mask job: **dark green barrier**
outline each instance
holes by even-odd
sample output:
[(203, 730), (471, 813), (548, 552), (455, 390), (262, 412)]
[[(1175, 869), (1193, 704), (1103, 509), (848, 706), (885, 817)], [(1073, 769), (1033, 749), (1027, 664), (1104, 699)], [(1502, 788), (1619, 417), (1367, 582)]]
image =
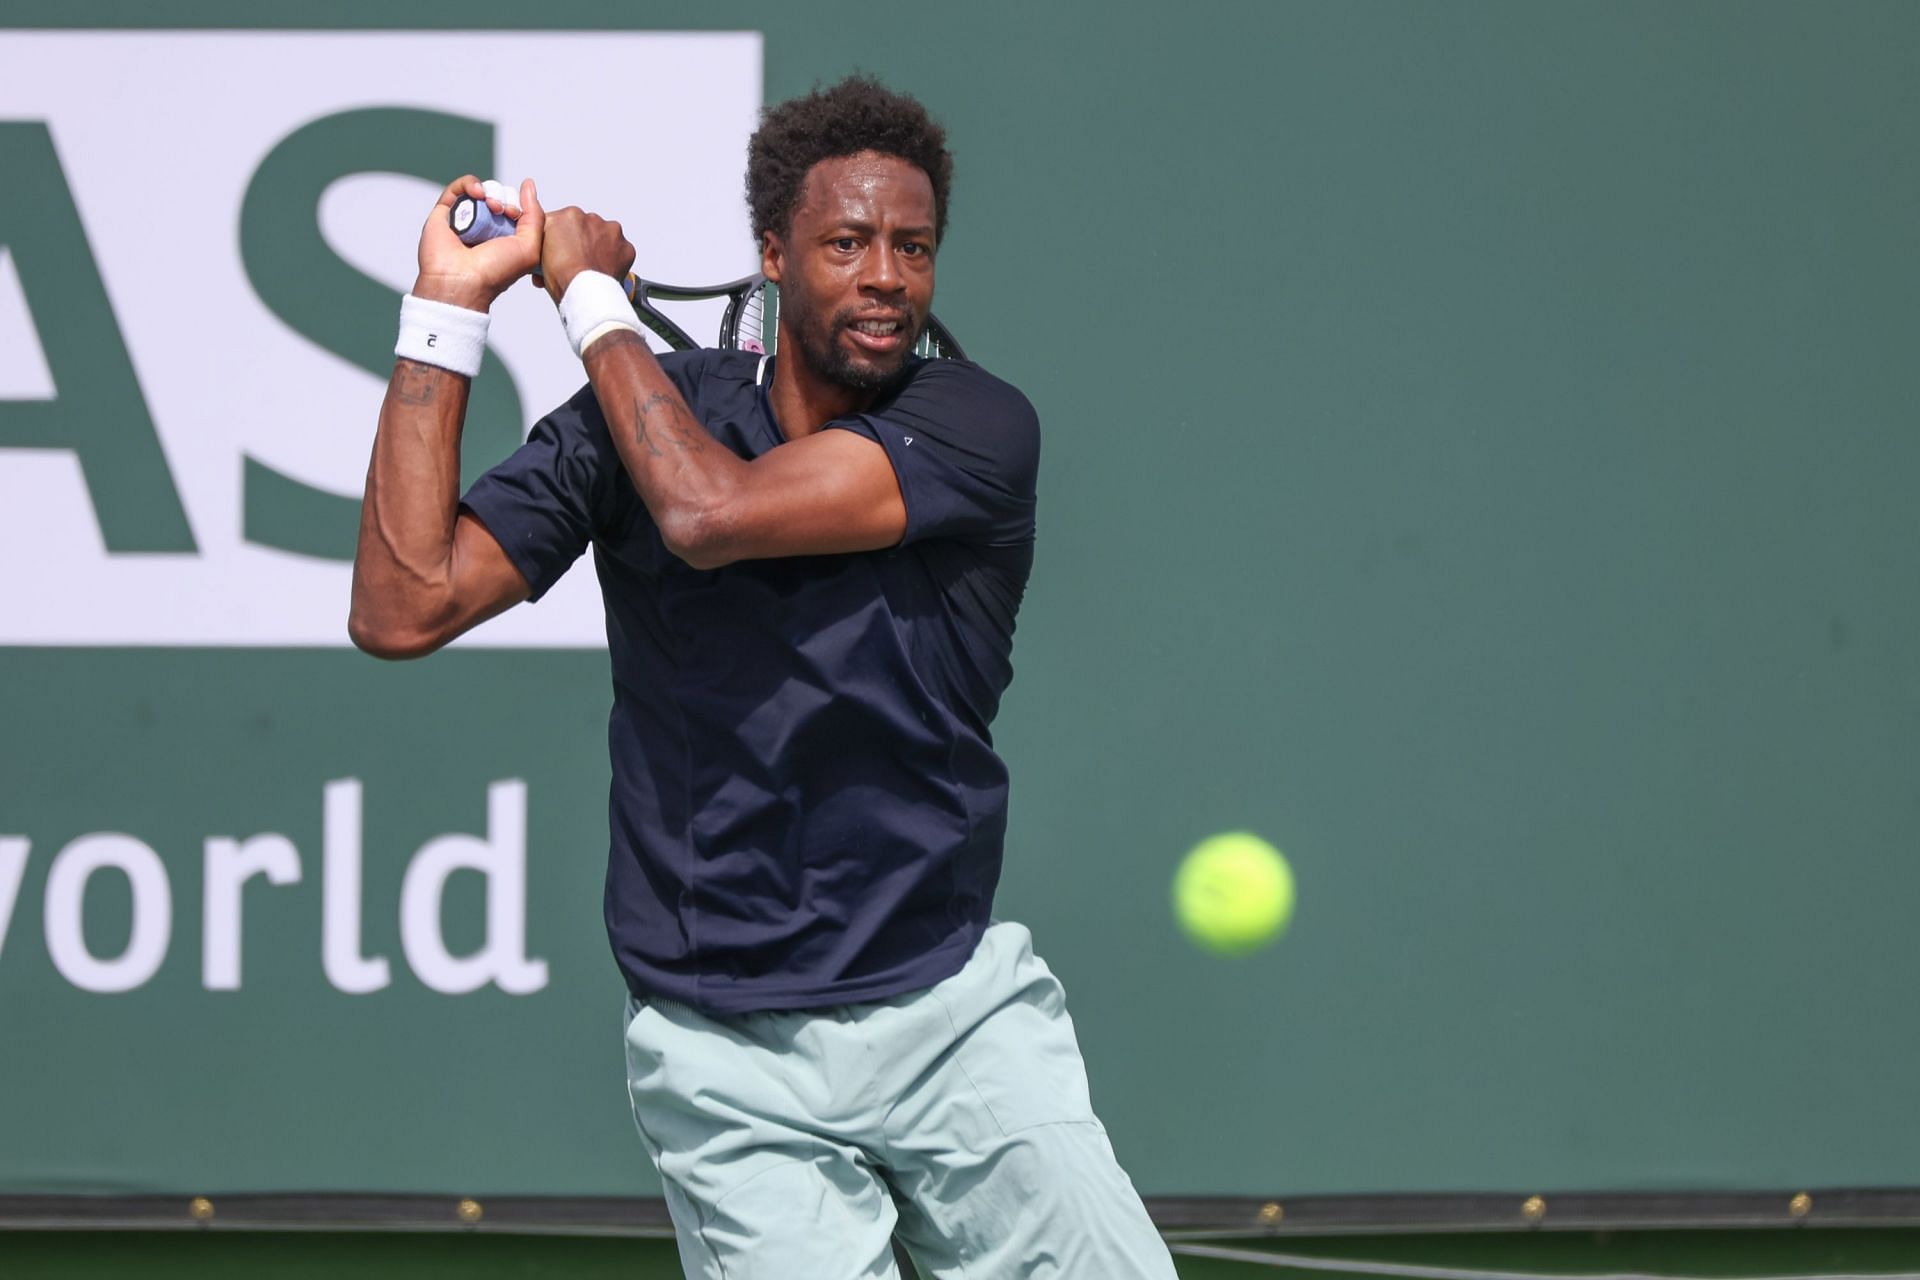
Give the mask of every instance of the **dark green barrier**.
[[(855, 6), (714, 5), (701, 24), (765, 30), (769, 98), (863, 66), (923, 95), (951, 124), (960, 165), (939, 310), (975, 357), (1031, 394), (1046, 429), (1039, 553), (998, 738), (1016, 777), (1004, 914), (1024, 919), (1067, 984), (1100, 1107), (1137, 1182), (1152, 1195), (1920, 1184), (1916, 902), (1920, 897), (1920, 504), (1912, 64), (1920, 10), (1895, 4), (1346, 5), (978, 6), (906, 14)], [(349, 652), (7, 651), (0, 659), (0, 831), (33, 842), (0, 961), (0, 1190), (313, 1189), (651, 1191), (624, 1109), (615, 1021), (619, 987), (600, 929), (606, 667), (596, 653), (453, 654), (394, 669)], [(437, 834), (485, 832), (488, 785), (525, 781), (528, 955), (549, 966), (538, 992), (438, 994), (415, 976), (396, 923), (404, 867)], [(163, 861), (175, 915), (153, 980), (121, 996), (83, 992), (57, 973), (44, 942), (47, 869), (60, 847), (95, 831), (135, 836)], [(1281, 945), (1237, 962), (1200, 955), (1176, 936), (1165, 899), (1176, 858), (1205, 834), (1257, 829), (1288, 850), (1301, 883), (1298, 920)], [(361, 780), (365, 956), (389, 958), (390, 986), (351, 996), (326, 977), (321, 939), (324, 787)], [(300, 883), (247, 889), (241, 989), (205, 988), (204, 842), (272, 832), (298, 850)], [(145, 6), (15, 2), (8, 22), (152, 24)], [(88, 898), (87, 936), (112, 953), (132, 911), (106, 874)], [(478, 946), (479, 876), (448, 881), (447, 945)], [(392, 22), (390, 6), (347, 2), (297, 19), (353, 28)], [(520, 8), (481, 2), (436, 17), (448, 27), (520, 20)], [(204, 3), (166, 22), (255, 23), (252, 6)], [(605, 24), (607, 7), (553, 3), (542, 21)], [(684, 26), (684, 9), (638, 4), (620, 22)]]

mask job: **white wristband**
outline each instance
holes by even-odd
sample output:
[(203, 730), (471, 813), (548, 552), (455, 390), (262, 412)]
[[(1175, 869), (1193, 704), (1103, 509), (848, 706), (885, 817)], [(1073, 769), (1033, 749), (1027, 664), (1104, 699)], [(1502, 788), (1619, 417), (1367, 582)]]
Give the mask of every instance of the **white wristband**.
[(612, 276), (594, 271), (582, 271), (570, 281), (558, 307), (563, 329), (577, 356), (582, 356), (591, 342), (616, 330), (641, 332), (632, 304), (622, 286)]
[(399, 335), (395, 350), (395, 356), (439, 367), (470, 378), (480, 371), (490, 318), (488, 314), (437, 301), (419, 298), (409, 294), (403, 297)]

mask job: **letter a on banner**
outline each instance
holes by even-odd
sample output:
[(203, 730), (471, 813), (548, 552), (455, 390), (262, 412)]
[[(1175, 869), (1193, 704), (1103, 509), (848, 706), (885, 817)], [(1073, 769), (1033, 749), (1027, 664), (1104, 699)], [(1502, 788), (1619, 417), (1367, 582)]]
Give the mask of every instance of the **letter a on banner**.
[(47, 126), (37, 121), (0, 122), (0, 173), (6, 173), (11, 191), (31, 193), (31, 199), (0, 201), (0, 244), (8, 249), (54, 385), (54, 399), (0, 400), (0, 466), (7, 448), (69, 450), (77, 457), (108, 552), (193, 553), (197, 547)]

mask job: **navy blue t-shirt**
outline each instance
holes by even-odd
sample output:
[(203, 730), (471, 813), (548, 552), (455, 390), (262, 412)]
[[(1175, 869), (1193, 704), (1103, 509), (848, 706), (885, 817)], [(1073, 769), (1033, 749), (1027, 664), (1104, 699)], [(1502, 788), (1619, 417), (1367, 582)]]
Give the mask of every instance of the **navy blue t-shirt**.
[[(908, 527), (898, 547), (865, 553), (740, 561), (714, 570), (695, 570), (669, 552), (622, 464), (590, 387), (536, 425), (524, 447), (473, 485), (463, 503), (488, 528), (540, 598), (591, 542), (605, 603), (612, 666), (610, 856), (604, 911), (613, 949), (630, 988), (722, 1014), (882, 999), (931, 985), (961, 969), (985, 928), (1000, 871), (1009, 777), (988, 730), (1009, 680), (1015, 616), (1032, 565), (1038, 422), (1019, 391), (964, 360), (916, 363), (900, 386), (868, 412), (831, 423), (885, 447), (904, 495)], [(766, 395), (772, 367), (748, 352), (701, 351), (668, 355), (661, 363), (710, 434), (749, 460), (784, 444)]]

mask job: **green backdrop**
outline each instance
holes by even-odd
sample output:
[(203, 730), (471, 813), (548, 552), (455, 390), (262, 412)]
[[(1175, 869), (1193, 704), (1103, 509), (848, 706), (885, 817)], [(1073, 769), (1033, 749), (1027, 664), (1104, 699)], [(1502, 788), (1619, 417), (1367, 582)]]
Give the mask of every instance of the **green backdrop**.
[[(1906, 4), (982, 4), (905, 11), (846, 4), (551, 4), (552, 26), (762, 29), (770, 100), (862, 67), (923, 96), (951, 126), (959, 172), (938, 308), (977, 359), (1029, 392), (1045, 424), (1040, 547), (998, 739), (1016, 777), (1002, 913), (1026, 921), (1068, 987), (1100, 1111), (1149, 1195), (1920, 1185), (1916, 901), (1920, 893), (1920, 503), (1916, 110), (1920, 9)], [(453, 653), (395, 668), (347, 651), (10, 650), (0, 653), (0, 830), (34, 842), (0, 965), (0, 1191), (345, 1189), (587, 1193), (655, 1190), (625, 1111), (616, 1031), (620, 989), (601, 932), (607, 673), (600, 653)], [(513, 776), (529, 787), (530, 950), (552, 966), (537, 996), (431, 993), (399, 961), (395, 904), (404, 859), (434, 833), (483, 830), (486, 784)], [(132, 832), (164, 858), (174, 888), (174, 945), (155, 980), (123, 996), (84, 994), (57, 977), (40, 934), (48, 857), (82, 831)], [(1176, 936), (1166, 898), (1177, 855), (1206, 833), (1247, 827), (1285, 847), (1301, 882), (1299, 918), (1280, 946), (1235, 962), (1200, 955)], [(365, 783), (366, 948), (396, 957), (392, 987), (352, 997), (326, 983), (319, 961), (321, 787), (346, 776)], [(200, 842), (263, 831), (289, 835), (308, 864), (303, 883), (248, 898), (246, 986), (217, 994), (199, 984)], [(6, 24), (257, 26), (257, 5), (13, 2)], [(351, 0), (288, 11), (287, 26), (514, 26), (525, 8), (493, 0), (418, 12)], [(89, 899), (88, 937), (110, 952), (129, 915), (106, 876)], [(475, 886), (458, 882), (447, 911), (450, 941), (479, 914)]]

